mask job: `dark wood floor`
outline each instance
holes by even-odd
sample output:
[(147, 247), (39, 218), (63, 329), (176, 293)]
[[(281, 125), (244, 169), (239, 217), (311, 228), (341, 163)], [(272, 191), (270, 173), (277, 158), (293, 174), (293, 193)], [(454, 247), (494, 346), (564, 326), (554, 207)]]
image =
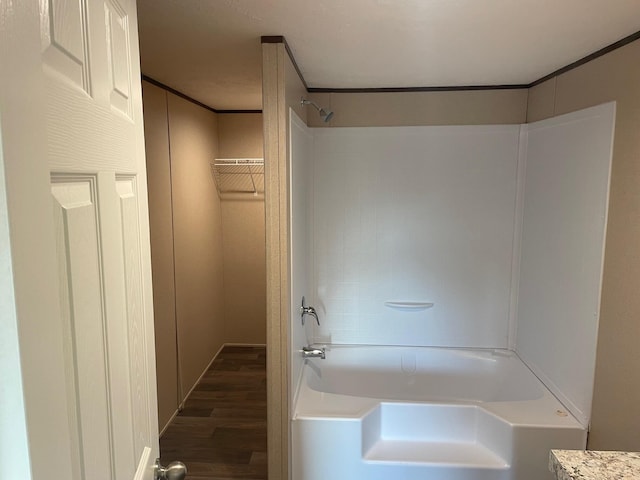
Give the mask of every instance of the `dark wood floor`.
[(187, 479), (200, 480), (229, 480), (233, 479), (256, 480), (267, 480), (266, 441), (267, 437), (266, 416), (266, 353), (264, 347), (247, 347), (225, 346), (185, 403), (184, 408), (166, 430), (160, 440), (161, 462), (165, 465), (177, 459), (186, 464), (188, 471)]

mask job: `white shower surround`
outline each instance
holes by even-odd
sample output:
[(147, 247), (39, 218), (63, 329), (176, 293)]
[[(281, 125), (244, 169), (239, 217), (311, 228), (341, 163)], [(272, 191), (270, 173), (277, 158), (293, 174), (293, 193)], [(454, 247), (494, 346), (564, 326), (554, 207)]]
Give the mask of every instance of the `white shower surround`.
[[(305, 289), (296, 288), (301, 272), (292, 259), (293, 310), (292, 339), (331, 344), (362, 344), (505, 348), (515, 351), (585, 427), (590, 417), (615, 108), (613, 103), (526, 125), (350, 128), (310, 129), (292, 118), (292, 173), (306, 171), (305, 181), (292, 183), (307, 193), (304, 213), (292, 203), (292, 225), (304, 221), (304, 235), (292, 235), (292, 245), (298, 244), (298, 257), (313, 258), (311, 277), (306, 270)], [(301, 330), (295, 315), (300, 293), (318, 309), (322, 326)], [(387, 301), (434, 302), (434, 307), (417, 311), (392, 309), (384, 305)], [(294, 349), (292, 389), (295, 393), (302, 362)], [(303, 148), (293, 148), (302, 133), (308, 136)], [(566, 295), (557, 295), (558, 278)]]

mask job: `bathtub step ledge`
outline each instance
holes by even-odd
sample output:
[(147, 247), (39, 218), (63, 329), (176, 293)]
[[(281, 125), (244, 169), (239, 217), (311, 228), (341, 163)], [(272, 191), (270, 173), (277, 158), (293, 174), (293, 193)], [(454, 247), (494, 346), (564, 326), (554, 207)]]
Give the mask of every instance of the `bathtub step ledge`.
[(370, 462), (429, 464), (443, 466), (457, 466), (462, 468), (477, 469), (507, 470), (510, 466), (507, 461), (483, 445), (475, 443), (439, 442), (391, 440), (379, 439), (366, 453), (363, 460)]

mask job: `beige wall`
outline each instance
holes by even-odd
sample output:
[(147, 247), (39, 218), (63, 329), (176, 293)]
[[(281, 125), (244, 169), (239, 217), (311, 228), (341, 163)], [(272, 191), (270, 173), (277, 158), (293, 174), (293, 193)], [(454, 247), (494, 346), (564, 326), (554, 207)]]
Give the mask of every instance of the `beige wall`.
[(232, 343), (266, 344), (266, 279), (264, 201), (247, 198), (239, 198), (235, 200), (223, 200), (222, 207), (224, 270), (225, 342)]
[[(293, 64), (287, 55), (284, 64), (284, 78), (285, 86), (284, 95), (286, 118), (286, 130), (287, 148), (289, 145), (289, 125), (288, 121), (289, 115), (289, 108), (293, 109), (306, 124), (311, 117), (308, 113), (313, 107), (305, 106), (301, 104), (301, 98), (311, 99), (312, 95), (308, 93), (297, 72)], [(319, 115), (317, 118), (320, 119)]]
[(268, 419), (268, 468), (270, 480), (284, 480), (288, 478), (290, 441), (290, 407), (288, 386), (290, 379), (290, 320), (289, 316), (290, 296), (289, 207), (288, 190), (289, 172), (288, 161), (289, 145), (288, 110), (292, 107), (306, 123), (306, 109), (300, 105), (300, 98), (307, 95), (306, 90), (296, 72), (283, 43), (262, 45), (263, 63), (262, 74), (265, 153), (265, 198), (267, 281), (267, 365)]
[(334, 115), (330, 123), (324, 123), (313, 107), (309, 107), (308, 118), (309, 126), (339, 127), (344, 126), (400, 126), (423, 125), (465, 125), (488, 124), (517, 124), (525, 122), (527, 107), (527, 89), (517, 90), (495, 90), (431, 92), (369, 93), (316, 93), (309, 95), (321, 107), (334, 111)]
[[(223, 252), (225, 327), (225, 341), (231, 343), (255, 343), (264, 344), (266, 340), (266, 276), (265, 243), (264, 198), (245, 194), (233, 196), (227, 195), (221, 200), (223, 243)], [(218, 118), (219, 158), (263, 158), (262, 114), (219, 114)]]
[(217, 155), (218, 147), (216, 114), (200, 107), (150, 84), (143, 82), (146, 145), (153, 275), (159, 417), (159, 427), (163, 428), (204, 371), (224, 341), (223, 257), (222, 252), (222, 217), (220, 203), (210, 169), (210, 163)]
[(262, 113), (238, 113), (236, 114), (218, 114), (218, 129), (219, 147), (218, 154), (220, 158), (263, 158), (263, 134)]
[(174, 224), (176, 307), (178, 323), (178, 341), (182, 391), (185, 395), (195, 383), (224, 341), (223, 265), (220, 203), (209, 164), (217, 155), (217, 115), (172, 94), (168, 94), (168, 101)]
[(607, 239), (596, 366), (595, 387), (589, 449), (640, 450), (640, 128), (640, 41), (636, 41), (531, 89), (527, 121), (533, 121), (614, 100), (617, 106)]
[(155, 331), (156, 363), (158, 399), (158, 421), (161, 429), (166, 425), (176, 410), (179, 404), (176, 339), (173, 240), (170, 164), (166, 91), (143, 81), (143, 95), (149, 210)]

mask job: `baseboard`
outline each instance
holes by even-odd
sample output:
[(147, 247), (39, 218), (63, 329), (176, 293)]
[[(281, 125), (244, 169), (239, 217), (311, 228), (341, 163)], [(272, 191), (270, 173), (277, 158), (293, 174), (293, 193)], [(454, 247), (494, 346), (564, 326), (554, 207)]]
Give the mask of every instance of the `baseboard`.
[(161, 438), (163, 434), (164, 434), (166, 430), (176, 417), (178, 414), (180, 410), (178, 409), (177, 408), (165, 425), (160, 431), (159, 434), (159, 438)]
[(162, 436), (168, 427), (175, 418), (183, 408), (186, 401), (195, 388), (202, 379), (210, 367), (222, 350), (226, 344), (222, 344), (218, 351), (214, 355), (211, 360), (207, 365), (204, 370), (195, 382), (178, 406), (178, 407), (165, 425), (161, 430), (159, 434), (160, 438)]
[(207, 365), (204, 370), (187, 393), (182, 401), (176, 410), (165, 425), (161, 430), (159, 434), (160, 438), (164, 433), (171, 423), (183, 408), (185, 403), (195, 388), (200, 382), (213, 363), (221, 352), (225, 346), (234, 346), (257, 347), (266, 347), (266, 344), (240, 343), (223, 343), (215, 354), (211, 360)]
[(214, 355), (201, 374), (189, 390), (180, 404), (178, 410), (183, 410), (184, 404), (187, 400), (195, 388), (200, 382), (204, 376), (223, 349), (226, 344), (222, 344), (218, 350)]

